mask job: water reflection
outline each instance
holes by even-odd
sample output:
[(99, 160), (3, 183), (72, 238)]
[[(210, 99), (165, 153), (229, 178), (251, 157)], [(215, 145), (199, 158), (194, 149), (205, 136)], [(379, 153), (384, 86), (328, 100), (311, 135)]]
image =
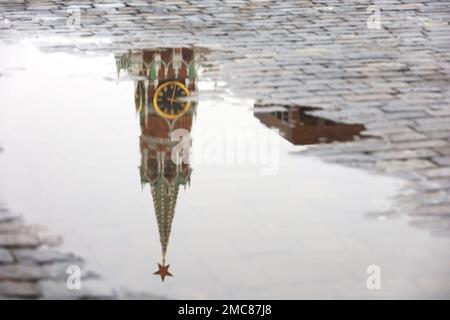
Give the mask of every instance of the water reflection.
[(255, 104), (254, 116), (260, 120), (265, 126), (278, 128), (281, 135), (290, 142), (295, 145), (308, 145), (320, 143), (329, 143), (335, 141), (343, 142), (352, 140), (362, 132), (366, 128), (361, 124), (349, 124), (341, 123), (308, 114), (309, 111), (320, 110), (319, 108), (295, 106), (276, 105), (269, 105)]
[(126, 70), (135, 80), (135, 103), (139, 118), (141, 131), (140, 140), (141, 163), (139, 168), (142, 186), (149, 185), (151, 190), (162, 250), (162, 264), (158, 263), (158, 270), (154, 274), (160, 276), (162, 281), (168, 276), (172, 276), (166, 258), (172, 223), (174, 218), (177, 199), (180, 186), (189, 186), (192, 169), (189, 164), (189, 151), (191, 143), (189, 136), (196, 108), (196, 103), (188, 99), (196, 90), (196, 69), (197, 53), (195, 49), (179, 48), (131, 51), (126, 54), (116, 57), (118, 73), (122, 70)]
[[(103, 76), (114, 77), (114, 60), (109, 56), (82, 58), (76, 55), (43, 53), (33, 48), (12, 47), (1, 49), (0, 70), (8, 70), (19, 63), (27, 71), (12, 73), (8, 78), (0, 77), (1, 141), (0, 185), (1, 199), (28, 216), (29, 220), (64, 235), (65, 250), (78, 253), (115, 288), (124, 288), (128, 291), (154, 293), (171, 298), (192, 299), (206, 298), (215, 299), (433, 298), (449, 296), (449, 241), (410, 228), (406, 217), (391, 218), (387, 213), (397, 210), (390, 198), (398, 193), (404, 185), (399, 181), (293, 154), (297, 149), (288, 141), (271, 132), (279, 141), (279, 173), (267, 177), (249, 165), (223, 165), (195, 164), (193, 182), (185, 194), (179, 189), (176, 223), (167, 211), (158, 211), (167, 228), (173, 222), (170, 238), (158, 234), (150, 191), (155, 177), (161, 177), (168, 191), (176, 171), (169, 172), (170, 163), (160, 162), (165, 171), (158, 167), (157, 152), (144, 144), (141, 152), (137, 151), (138, 139), (159, 141), (158, 130), (152, 125), (151, 98), (145, 86), (157, 87), (168, 80), (178, 79), (191, 91), (199, 91), (202, 99), (175, 122), (153, 113), (166, 128), (162, 136), (167, 138), (167, 124), (177, 123), (196, 110), (202, 117), (195, 117), (193, 155), (207, 145), (202, 143), (203, 132), (239, 132), (243, 129), (264, 129), (251, 110), (254, 101), (240, 98), (226, 91), (208, 95), (214, 83), (200, 79), (193, 90), (180, 77), (147, 79), (149, 62), (140, 67), (129, 65), (134, 70), (135, 83), (102, 81)], [(374, 263), (382, 268), (382, 290), (368, 290), (366, 268)], [(160, 282), (161, 275), (148, 276), (158, 268), (156, 262), (168, 268), (164, 273), (173, 272), (177, 280)], [(132, 111), (134, 85), (142, 129), (140, 133)], [(144, 176), (145, 192), (139, 191), (137, 165), (141, 160)], [(144, 52), (133, 51), (117, 62), (126, 64), (133, 54), (143, 62)], [(366, 212), (383, 212), (384, 219), (364, 219)], [(169, 145), (159, 144), (167, 160)], [(172, 95), (165, 95), (169, 105), (176, 102)], [(151, 50), (149, 55), (165, 52), (165, 50)], [(27, 95), (17, 95), (19, 89)], [(179, 178), (189, 178), (182, 173)]]
[[(167, 276), (172, 277), (166, 258), (180, 185), (186, 188), (190, 183), (192, 169), (189, 164), (189, 152), (192, 144), (190, 134), (196, 110), (196, 103), (193, 98), (196, 91), (198, 49), (180, 48), (162, 48), (164, 49), (134, 50), (116, 57), (116, 62), (118, 77), (123, 70), (134, 82), (134, 91), (135, 109), (138, 114), (141, 132), (140, 139), (141, 162), (139, 167), (142, 189), (147, 183), (150, 187), (161, 245), (162, 262), (158, 264), (158, 269), (154, 274), (160, 276), (163, 282)], [(365, 128), (362, 124), (344, 124), (307, 114), (308, 111), (317, 110), (317, 108), (294, 106), (277, 106), (256, 104), (254, 114), (265, 126), (278, 128), (282, 136), (295, 145), (312, 144), (324, 142), (351, 140)]]

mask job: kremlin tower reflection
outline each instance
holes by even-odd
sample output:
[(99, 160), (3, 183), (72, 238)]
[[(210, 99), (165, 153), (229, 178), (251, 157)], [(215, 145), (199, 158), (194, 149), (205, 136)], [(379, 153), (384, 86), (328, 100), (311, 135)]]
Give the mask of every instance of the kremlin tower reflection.
[(142, 186), (149, 184), (151, 190), (162, 250), (162, 264), (158, 263), (158, 270), (154, 273), (160, 276), (162, 281), (168, 276), (173, 276), (168, 270), (169, 266), (166, 262), (166, 258), (171, 228), (174, 217), (178, 193), (181, 185), (185, 187), (189, 184), (192, 170), (188, 162), (190, 141), (183, 140), (184, 148), (179, 148), (180, 142), (179, 133), (184, 133), (189, 135), (196, 109), (196, 103), (188, 99), (196, 90), (196, 71), (197, 55), (195, 49), (181, 48), (130, 51), (126, 54), (116, 57), (116, 61), (118, 73), (123, 70), (133, 77), (135, 86), (135, 104), (139, 117), (141, 131), (140, 140), (141, 163), (139, 168)]

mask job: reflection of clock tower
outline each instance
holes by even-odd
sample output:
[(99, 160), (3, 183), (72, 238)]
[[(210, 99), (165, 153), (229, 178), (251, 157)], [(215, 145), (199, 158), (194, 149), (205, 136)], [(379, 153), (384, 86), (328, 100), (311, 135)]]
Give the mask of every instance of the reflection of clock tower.
[[(135, 51), (116, 57), (118, 72), (123, 68), (135, 79), (135, 99), (136, 109), (139, 114), (141, 131), (140, 141), (141, 161), (140, 170), (141, 184), (150, 184), (162, 249), (162, 265), (158, 263), (159, 270), (154, 274), (159, 274), (164, 282), (165, 276), (171, 276), (166, 265), (166, 256), (172, 222), (174, 217), (177, 198), (180, 185), (185, 187), (190, 183), (191, 167), (171, 153), (178, 154), (179, 137), (171, 137), (176, 129), (184, 129), (185, 134), (190, 132), (196, 107), (196, 103), (187, 99), (196, 89), (196, 56), (195, 49), (179, 48), (173, 49), (160, 49)], [(190, 137), (188, 141), (187, 150), (190, 146)]]

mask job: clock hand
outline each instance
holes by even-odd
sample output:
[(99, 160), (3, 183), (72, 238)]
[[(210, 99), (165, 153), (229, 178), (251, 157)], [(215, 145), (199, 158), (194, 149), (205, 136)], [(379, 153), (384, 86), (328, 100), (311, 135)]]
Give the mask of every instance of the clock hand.
[(172, 94), (172, 98), (170, 99), (171, 103), (172, 106), (175, 96), (176, 87), (174, 85), (173, 93)]

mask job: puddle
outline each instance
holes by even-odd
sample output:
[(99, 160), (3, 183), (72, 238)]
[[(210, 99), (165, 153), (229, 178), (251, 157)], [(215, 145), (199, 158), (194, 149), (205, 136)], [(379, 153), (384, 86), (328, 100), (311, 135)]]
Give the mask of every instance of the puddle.
[[(279, 113), (260, 113), (255, 111), (255, 101), (235, 96), (231, 92), (214, 90), (215, 85), (199, 66), (195, 50), (174, 48), (137, 51), (133, 53), (85, 57), (66, 54), (44, 54), (27, 44), (2, 48), (0, 73), (8, 72), (9, 77), (0, 77), (0, 144), (4, 150), (0, 157), (0, 197), (12, 208), (19, 210), (29, 221), (47, 225), (53, 231), (64, 235), (64, 247), (82, 256), (114, 286), (134, 292), (143, 292), (175, 298), (251, 299), (292, 298), (408, 298), (449, 296), (448, 239), (436, 238), (409, 226), (407, 217), (401, 215), (377, 220), (368, 218), (368, 213), (392, 211), (395, 205), (391, 199), (402, 189), (403, 183), (398, 180), (291, 154), (299, 145), (333, 141), (345, 141), (359, 134), (364, 128), (360, 125), (338, 124), (308, 115), (308, 109), (289, 107)], [(376, 264), (381, 269), (382, 289), (368, 290), (366, 268)], [(18, 73), (13, 68), (25, 68)]]

